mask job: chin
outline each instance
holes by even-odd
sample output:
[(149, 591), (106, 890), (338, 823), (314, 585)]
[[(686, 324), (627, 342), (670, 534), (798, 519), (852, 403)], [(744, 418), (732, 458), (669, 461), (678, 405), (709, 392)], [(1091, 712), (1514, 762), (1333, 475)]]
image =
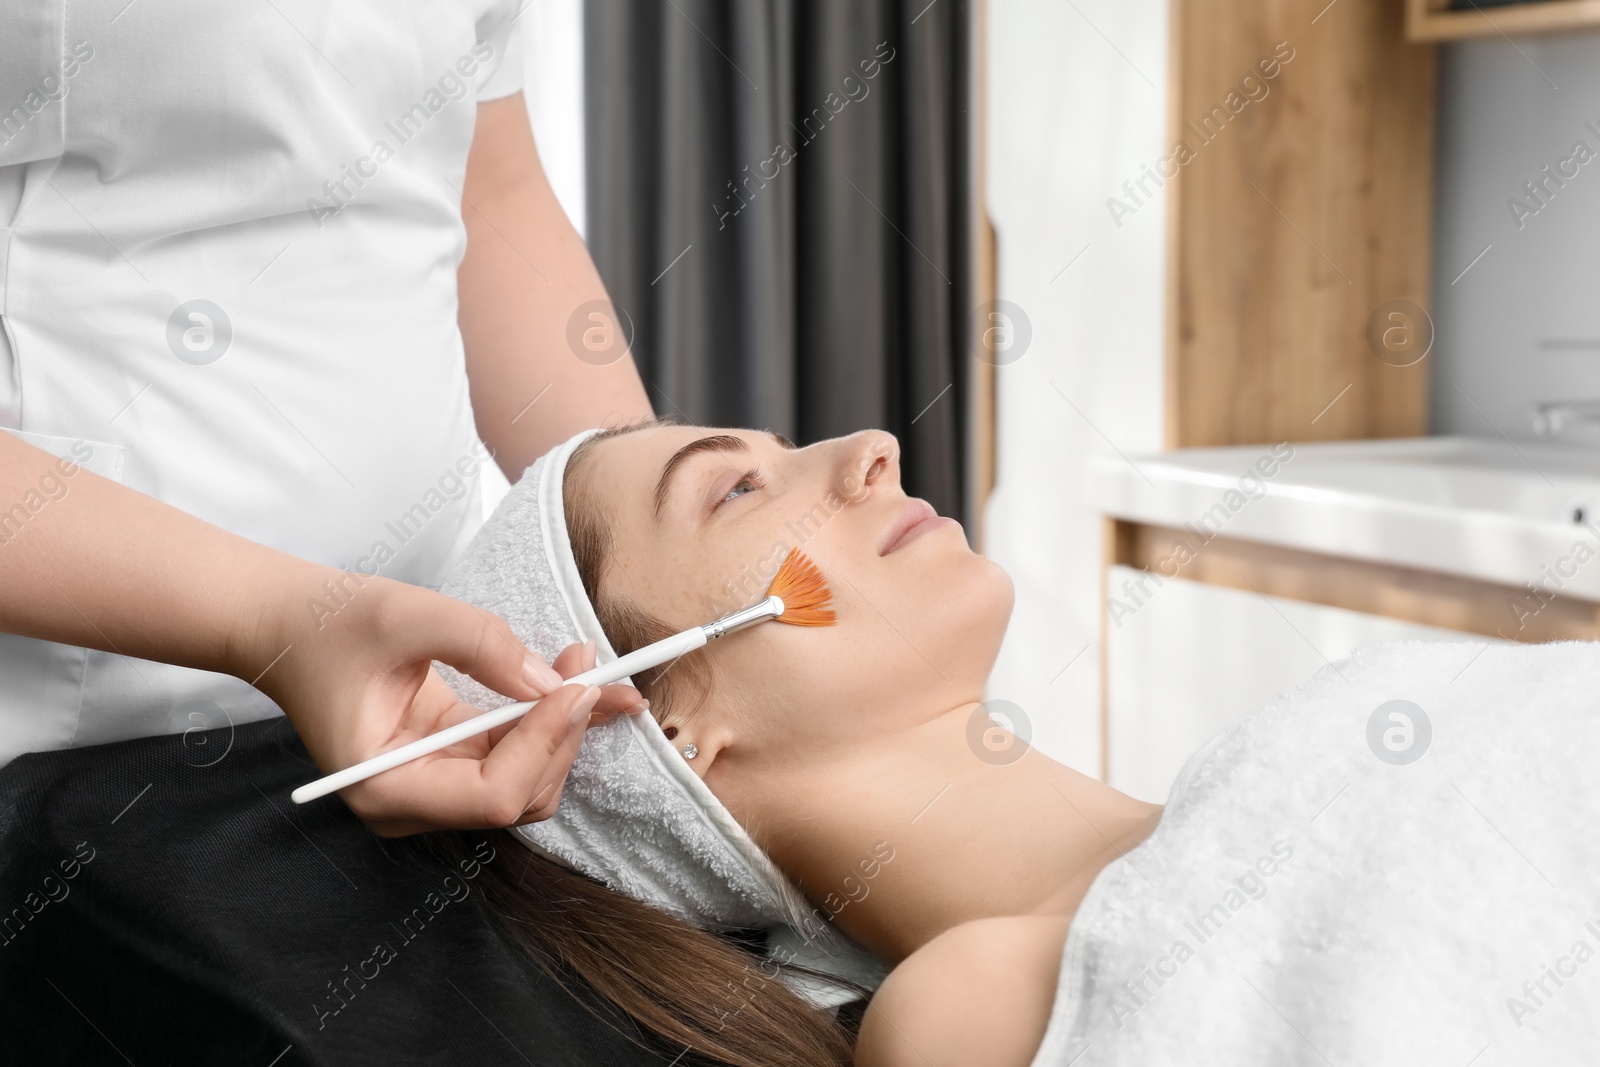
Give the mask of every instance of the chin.
[(1000, 642), (1008, 626), (1015, 602), (1014, 584), (1009, 574), (997, 563), (985, 557), (974, 555), (974, 559), (980, 563), (981, 576), (976, 584), (981, 586), (979, 597), (982, 604), (976, 621), (985, 636), (992, 635), (994, 651), (997, 655)]
[(949, 572), (949, 583), (974, 600), (991, 602), (1002, 623), (1008, 620), (1014, 603), (1014, 586), (1009, 574), (998, 563), (974, 551), (967, 544), (963, 535), (955, 539), (957, 549), (939, 562), (938, 568)]
[(997, 654), (1013, 609), (1015, 596), (1013, 583), (1008, 573), (991, 559), (964, 550), (959, 558), (950, 560), (929, 573), (925, 591), (931, 599), (925, 605), (926, 631), (935, 660), (946, 655), (953, 664), (972, 661), (985, 677)]
[(989, 578), (998, 607), (998, 615), (1002, 632), (1008, 624), (1014, 606), (1015, 598), (1014, 584), (1008, 572), (997, 563), (985, 557), (978, 557), (987, 565)]

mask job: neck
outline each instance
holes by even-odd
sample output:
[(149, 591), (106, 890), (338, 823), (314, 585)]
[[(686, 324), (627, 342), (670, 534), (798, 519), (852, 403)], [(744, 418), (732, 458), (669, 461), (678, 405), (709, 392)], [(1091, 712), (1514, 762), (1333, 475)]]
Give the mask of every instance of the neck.
[(1010, 736), (971, 729), (977, 703), (965, 703), (913, 728), (815, 760), (774, 767), (760, 794), (739, 816), (777, 863), (844, 932), (894, 964), (953, 925), (989, 916), (1037, 914), (1071, 915), (1098, 872), (1153, 830), (1161, 808), (1134, 799), (1050, 759)]

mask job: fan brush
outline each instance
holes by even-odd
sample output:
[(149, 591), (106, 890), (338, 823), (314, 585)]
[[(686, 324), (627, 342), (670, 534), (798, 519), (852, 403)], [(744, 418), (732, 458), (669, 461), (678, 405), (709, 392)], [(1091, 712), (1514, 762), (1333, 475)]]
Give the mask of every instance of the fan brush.
[[(566, 684), (603, 686), (674, 659), (704, 646), (708, 641), (769, 620), (800, 626), (828, 626), (836, 621), (827, 584), (817, 566), (798, 547), (790, 550), (768, 589), (768, 594), (762, 601), (701, 626), (695, 626), (569, 678)], [(537, 701), (516, 702), (471, 718), (436, 733), (401, 746), (297, 788), (290, 796), (299, 805), (329, 794), (519, 718), (533, 708)]]

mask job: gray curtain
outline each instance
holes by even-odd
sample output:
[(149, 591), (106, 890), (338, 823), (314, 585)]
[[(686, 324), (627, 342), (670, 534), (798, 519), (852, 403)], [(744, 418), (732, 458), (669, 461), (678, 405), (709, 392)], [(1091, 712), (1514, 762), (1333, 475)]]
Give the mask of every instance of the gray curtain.
[(964, 336), (970, 307), (967, 77), (968, 11), (958, 0), (586, 0), (585, 35), (589, 247), (614, 300), (633, 325), (633, 348), (658, 413), (704, 423), (771, 428), (803, 444), (867, 427), (887, 428), (900, 438), (906, 491), (963, 520), (969, 372)]

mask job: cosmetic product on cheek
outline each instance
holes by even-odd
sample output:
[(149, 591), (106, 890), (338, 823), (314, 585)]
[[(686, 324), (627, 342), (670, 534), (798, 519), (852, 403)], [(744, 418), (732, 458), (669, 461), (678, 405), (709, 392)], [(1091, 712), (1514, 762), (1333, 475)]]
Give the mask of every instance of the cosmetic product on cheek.
[[(774, 621), (804, 627), (829, 626), (837, 620), (831, 605), (831, 593), (818, 567), (797, 547), (789, 552), (769, 587), (768, 594), (762, 601), (701, 626), (690, 628), (569, 678), (565, 684), (601, 686), (614, 683), (639, 671), (655, 667), (704, 646), (708, 642), (761, 622)], [(521, 717), (538, 701), (517, 702), (480, 715), (297, 788), (290, 795), (296, 804), (306, 803)]]

